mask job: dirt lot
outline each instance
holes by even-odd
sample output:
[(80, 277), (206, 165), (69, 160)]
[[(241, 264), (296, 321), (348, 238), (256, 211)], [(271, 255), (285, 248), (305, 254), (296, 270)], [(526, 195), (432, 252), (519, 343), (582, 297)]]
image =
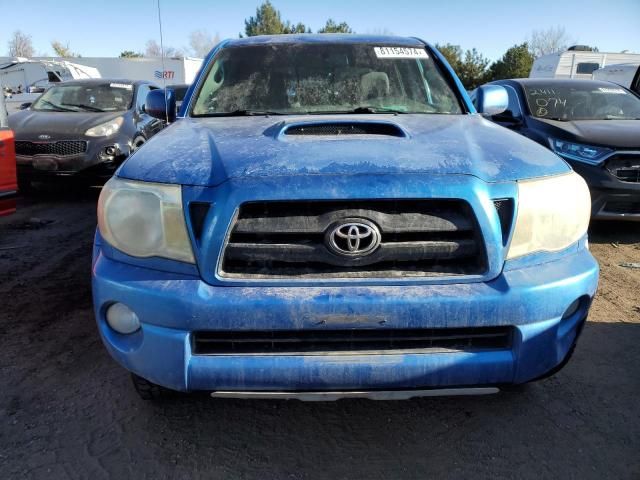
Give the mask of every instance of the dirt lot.
[(486, 397), (419, 399), (403, 402), (352, 400), (319, 404), (298, 402), (213, 400), (200, 396), (184, 396), (158, 406), (141, 401), (133, 390), (127, 373), (112, 361), (100, 343), (91, 310), (90, 259), (96, 194), (63, 194), (59, 192), (21, 202), (18, 214), (0, 220), (0, 375), (3, 384), (0, 399), (0, 478), (93, 478), (258, 478), (263, 479), (376, 478), (640, 478), (640, 270), (621, 267), (622, 262), (640, 262), (640, 225), (606, 224), (593, 227), (591, 243), (602, 269), (600, 289), (588, 323), (573, 360), (563, 371), (519, 394), (503, 394)]

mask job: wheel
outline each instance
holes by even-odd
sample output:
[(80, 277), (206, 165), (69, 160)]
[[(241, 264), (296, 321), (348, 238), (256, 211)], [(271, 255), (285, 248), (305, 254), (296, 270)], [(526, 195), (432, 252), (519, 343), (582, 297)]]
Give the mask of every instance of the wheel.
[(133, 373), (131, 375), (133, 384), (137, 393), (143, 400), (152, 401), (166, 398), (171, 394), (171, 390), (151, 382)]
[(131, 153), (132, 153), (139, 149), (146, 141), (146, 140), (143, 136), (139, 135), (134, 138), (132, 142)]

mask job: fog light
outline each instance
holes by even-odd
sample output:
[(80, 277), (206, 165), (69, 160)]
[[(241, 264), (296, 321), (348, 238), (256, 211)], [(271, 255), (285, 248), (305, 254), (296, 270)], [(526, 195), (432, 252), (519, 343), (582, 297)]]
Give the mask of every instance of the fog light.
[(113, 146), (109, 146), (105, 148), (105, 153), (110, 156), (111, 156), (115, 155), (116, 151), (116, 148)]
[(578, 310), (581, 304), (581, 300), (580, 298), (576, 300), (567, 308), (567, 309), (563, 315), (562, 319), (566, 319), (574, 315)]
[(136, 314), (128, 307), (121, 303), (115, 303), (108, 308), (106, 314), (106, 319), (109, 326), (118, 333), (125, 334), (130, 334), (140, 329), (140, 322)]

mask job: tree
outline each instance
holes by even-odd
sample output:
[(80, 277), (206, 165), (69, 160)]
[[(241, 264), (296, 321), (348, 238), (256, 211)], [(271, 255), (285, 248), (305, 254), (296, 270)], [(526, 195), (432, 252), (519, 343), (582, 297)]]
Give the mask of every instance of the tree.
[(140, 58), (144, 56), (142, 53), (128, 50), (127, 50), (120, 53), (120, 58)]
[(245, 36), (266, 35), (300, 33), (311, 33), (310, 29), (301, 23), (293, 25), (289, 21), (283, 22), (279, 11), (267, 0), (256, 9), (256, 17), (251, 16), (245, 22)]
[(65, 44), (57, 40), (53, 40), (51, 43), (51, 47), (52, 47), (56, 55), (60, 57), (80, 57), (81, 55), (72, 51), (68, 42)]
[(461, 81), (467, 90), (471, 90), (483, 83), (487, 68), (489, 64), (489, 60), (487, 59), (474, 48), (466, 51), (458, 73)]
[(24, 33), (19, 30), (13, 31), (13, 33), (11, 38), (8, 43), (8, 50), (9, 56), (16, 57), (30, 57), (34, 56), (34, 49), (32, 44), (32, 40), (31, 36)]
[[(151, 39), (146, 42), (145, 49), (144, 57), (162, 57), (162, 51), (161, 47), (155, 40)], [(169, 46), (164, 46), (164, 57), (180, 57), (184, 56), (184, 52), (182, 50), (174, 48)]]
[(466, 89), (470, 90), (475, 88), (483, 82), (486, 71), (489, 61), (474, 48), (463, 52), (460, 46), (447, 43), (443, 45), (436, 44), (436, 47), (445, 58), (459, 77)]
[(211, 35), (204, 30), (197, 30), (191, 32), (189, 36), (189, 41), (192, 53), (195, 57), (205, 57), (211, 50), (214, 46), (220, 42), (218, 34), (212, 37)]
[(318, 33), (354, 33), (353, 31), (346, 22), (344, 22), (337, 24), (334, 20), (330, 18), (326, 22), (325, 26), (318, 31)]
[(457, 74), (461, 68), (463, 52), (460, 46), (448, 43), (446, 44), (436, 44), (435, 47), (445, 58), (450, 65)]
[(566, 33), (565, 28), (560, 26), (552, 27), (545, 30), (534, 30), (532, 31), (528, 40), (529, 50), (533, 57), (537, 58), (541, 56), (566, 50), (571, 41)]
[(515, 45), (507, 50), (502, 57), (491, 65), (487, 73), (486, 81), (490, 81), (511, 78), (524, 78), (528, 77), (532, 67), (534, 57), (530, 51), (530, 46), (526, 42), (519, 45)]

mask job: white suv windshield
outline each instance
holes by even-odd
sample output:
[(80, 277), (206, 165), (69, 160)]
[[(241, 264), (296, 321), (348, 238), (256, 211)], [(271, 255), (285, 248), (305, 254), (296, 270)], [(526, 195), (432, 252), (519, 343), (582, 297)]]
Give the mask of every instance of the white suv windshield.
[(225, 48), (219, 53), (195, 99), (192, 116), (211, 116), (237, 114), (266, 113), (278, 114), (386, 112), (458, 114), (462, 113), (460, 102), (433, 60), (424, 48), (378, 46), (371, 44), (272, 44), (264, 45)]

